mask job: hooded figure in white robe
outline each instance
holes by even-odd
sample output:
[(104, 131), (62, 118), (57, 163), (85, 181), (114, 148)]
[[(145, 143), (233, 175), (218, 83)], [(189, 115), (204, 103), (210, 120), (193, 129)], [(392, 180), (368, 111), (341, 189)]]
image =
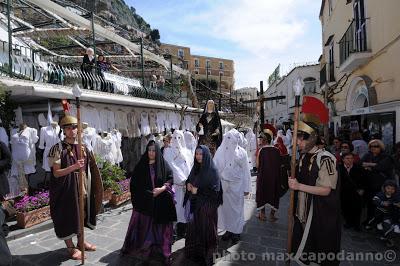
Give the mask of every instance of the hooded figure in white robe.
[(191, 132), (187, 131), (185, 131), (184, 134), (184, 138), (186, 146), (186, 148), (190, 151), (193, 158), (194, 158), (195, 152), (197, 145), (197, 141), (193, 134)]
[(246, 134), (245, 136), (247, 140), (248, 144), (246, 149), (249, 161), (249, 165), (250, 169), (256, 167), (256, 156), (257, 144), (256, 135), (254, 134), (252, 129), (250, 129)]
[(191, 153), (186, 147), (183, 131), (179, 130), (175, 130), (172, 136), (170, 146), (164, 149), (164, 159), (167, 161), (173, 172), (173, 188), (175, 191), (175, 195), (177, 218), (177, 223), (186, 223), (185, 215), (183, 206), (183, 202), (185, 193), (185, 183), (190, 173), (193, 163), (194, 158)]
[(223, 140), (214, 157), (214, 161), (219, 172), (221, 179), (223, 194), (223, 203), (218, 210), (218, 227), (226, 232), (222, 238), (224, 240), (232, 239), (234, 243), (238, 241), (243, 230), (244, 223), (244, 196), (248, 194), (250, 190), (250, 185), (251, 179), (247, 153), (239, 144), (241, 140), (241, 135), (236, 129), (232, 129), (223, 136)]

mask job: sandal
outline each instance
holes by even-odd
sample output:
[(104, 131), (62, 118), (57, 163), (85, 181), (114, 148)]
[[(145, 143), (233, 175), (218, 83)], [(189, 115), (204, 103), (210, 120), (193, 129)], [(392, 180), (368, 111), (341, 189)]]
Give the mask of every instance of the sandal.
[[(96, 251), (97, 247), (95, 245), (87, 243), (86, 241), (84, 244), (85, 251)], [(77, 248), (81, 249), (79, 248), (81, 248), (80, 245), (77, 245)]]
[(261, 221), (266, 221), (266, 218), (265, 213), (260, 212), (255, 216)]
[[(75, 260), (82, 260), (82, 254), (80, 250), (76, 247), (67, 247), (68, 253), (69, 251), (70, 259)], [(86, 259), (86, 256), (85, 257)]]

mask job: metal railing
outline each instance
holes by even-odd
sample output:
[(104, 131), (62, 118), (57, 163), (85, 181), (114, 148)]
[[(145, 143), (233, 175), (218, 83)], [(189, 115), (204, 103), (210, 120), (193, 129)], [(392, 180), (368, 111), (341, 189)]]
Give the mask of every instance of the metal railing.
[(369, 28), (368, 24), (369, 20), (367, 19), (360, 19), (358, 20), (353, 20), (350, 24), (345, 33), (339, 42), (340, 56), (340, 64), (346, 61), (347, 58), (353, 53), (364, 52), (369, 49), (367, 30)]
[[(167, 100), (173, 98), (173, 94), (179, 92), (179, 88), (168, 85), (168, 78), (165, 85), (151, 81), (151, 76), (145, 78), (145, 85), (143, 87), (139, 78), (127, 77), (99, 69), (96, 65), (84, 66), (79, 62), (80, 58), (64, 58), (53, 56), (42, 56), (37, 52), (28, 47), (13, 44), (12, 55), (12, 74), (9, 73), (9, 53), (8, 42), (0, 41), (0, 76), (11, 76), (15, 78), (34, 81), (34, 82), (47, 83), (66, 86), (72, 86), (76, 83), (80, 84), (82, 88), (92, 90), (125, 95), (129, 95), (142, 98), (146, 98), (158, 100)], [(178, 78), (173, 84), (180, 84)]]

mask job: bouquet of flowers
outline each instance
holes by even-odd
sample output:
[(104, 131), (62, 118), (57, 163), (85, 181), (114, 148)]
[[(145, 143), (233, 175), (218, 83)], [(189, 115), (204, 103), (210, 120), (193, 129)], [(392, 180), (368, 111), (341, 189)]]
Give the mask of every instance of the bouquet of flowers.
[(25, 195), (22, 199), (15, 203), (14, 208), (15, 208), (17, 212), (27, 212), (44, 207), (49, 205), (49, 192), (47, 191), (42, 191), (33, 196), (31, 196)]
[(130, 178), (129, 178), (122, 180), (116, 183), (118, 184), (118, 189), (114, 190), (114, 192), (118, 195), (120, 195), (126, 192), (129, 192), (130, 188)]

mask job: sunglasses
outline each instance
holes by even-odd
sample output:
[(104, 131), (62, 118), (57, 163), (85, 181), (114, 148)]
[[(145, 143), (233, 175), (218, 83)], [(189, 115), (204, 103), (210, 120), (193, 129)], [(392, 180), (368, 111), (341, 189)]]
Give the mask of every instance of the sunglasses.
[(76, 129), (79, 127), (76, 125), (72, 125), (70, 126), (66, 126), (63, 128), (68, 129)]

